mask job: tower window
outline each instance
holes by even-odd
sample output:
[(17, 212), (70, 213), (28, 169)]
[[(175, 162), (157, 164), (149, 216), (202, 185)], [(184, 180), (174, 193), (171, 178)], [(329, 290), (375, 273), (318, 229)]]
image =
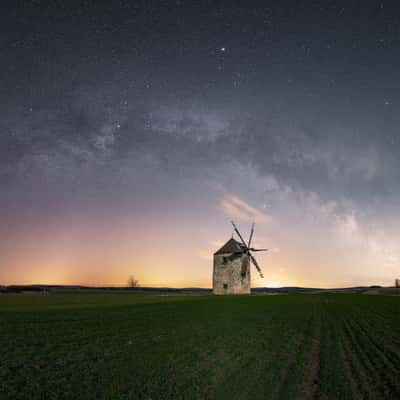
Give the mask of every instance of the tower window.
[(224, 289), (227, 289), (228, 288), (228, 284), (224, 283), (223, 286)]
[(223, 264), (226, 264), (228, 260), (227, 257), (223, 256)]

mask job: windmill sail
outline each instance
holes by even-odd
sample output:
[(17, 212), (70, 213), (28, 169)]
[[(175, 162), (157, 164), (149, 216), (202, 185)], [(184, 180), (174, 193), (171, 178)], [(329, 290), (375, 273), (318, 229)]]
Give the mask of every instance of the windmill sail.
[(254, 232), (254, 225), (255, 225), (253, 222), (251, 229), (251, 231), (247, 247), (250, 248), (251, 243)]
[(250, 265), (249, 258), (250, 257), (247, 256), (243, 257), (243, 258), (241, 270), (241, 276), (244, 277), (248, 274), (249, 269)]
[(261, 268), (254, 256), (250, 252), (264, 251), (268, 251), (268, 249), (257, 249), (250, 247), (254, 234), (254, 222), (252, 225), (250, 236), (247, 244), (240, 233), (237, 227), (233, 221), (231, 221), (233, 226), (234, 230), (240, 239), (243, 247), (242, 252), (248, 256), (244, 258), (242, 264), (241, 273), (242, 277), (246, 275), (247, 270), (250, 266), (250, 259), (253, 264), (262, 278), (264, 278)]

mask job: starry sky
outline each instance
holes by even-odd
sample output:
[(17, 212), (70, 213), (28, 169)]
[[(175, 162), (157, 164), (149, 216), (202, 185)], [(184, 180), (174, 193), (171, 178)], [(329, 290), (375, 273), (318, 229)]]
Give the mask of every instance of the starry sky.
[(102, 0), (2, 1), (0, 8), (0, 284), (42, 283), (123, 285), (131, 273), (144, 285), (211, 287), (212, 255), (233, 233), (229, 220), (234, 219), (246, 237), (252, 221), (256, 222), (255, 245), (271, 249), (257, 256), (266, 277), (262, 279), (252, 270), (253, 286), (298, 286), (331, 287), (375, 284), (390, 285), (400, 273), (400, 112), (400, 7), (396, 1), (153, 1)]

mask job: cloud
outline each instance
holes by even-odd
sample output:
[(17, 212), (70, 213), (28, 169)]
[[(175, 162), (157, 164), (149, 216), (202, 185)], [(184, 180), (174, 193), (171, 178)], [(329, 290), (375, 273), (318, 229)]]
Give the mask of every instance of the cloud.
[(238, 197), (239, 196), (229, 195), (222, 199), (221, 204), (222, 209), (225, 215), (232, 219), (249, 222), (265, 223), (271, 219), (271, 216), (265, 213), (250, 205)]

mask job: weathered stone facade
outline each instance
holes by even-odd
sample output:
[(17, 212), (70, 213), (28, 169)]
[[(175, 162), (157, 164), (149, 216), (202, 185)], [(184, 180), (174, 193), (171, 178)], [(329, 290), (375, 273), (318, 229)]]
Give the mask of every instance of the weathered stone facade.
[(213, 294), (219, 295), (230, 294), (250, 294), (251, 290), (250, 269), (250, 265), (248, 257), (242, 250), (242, 245), (231, 238), (221, 249), (214, 254), (213, 279)]

